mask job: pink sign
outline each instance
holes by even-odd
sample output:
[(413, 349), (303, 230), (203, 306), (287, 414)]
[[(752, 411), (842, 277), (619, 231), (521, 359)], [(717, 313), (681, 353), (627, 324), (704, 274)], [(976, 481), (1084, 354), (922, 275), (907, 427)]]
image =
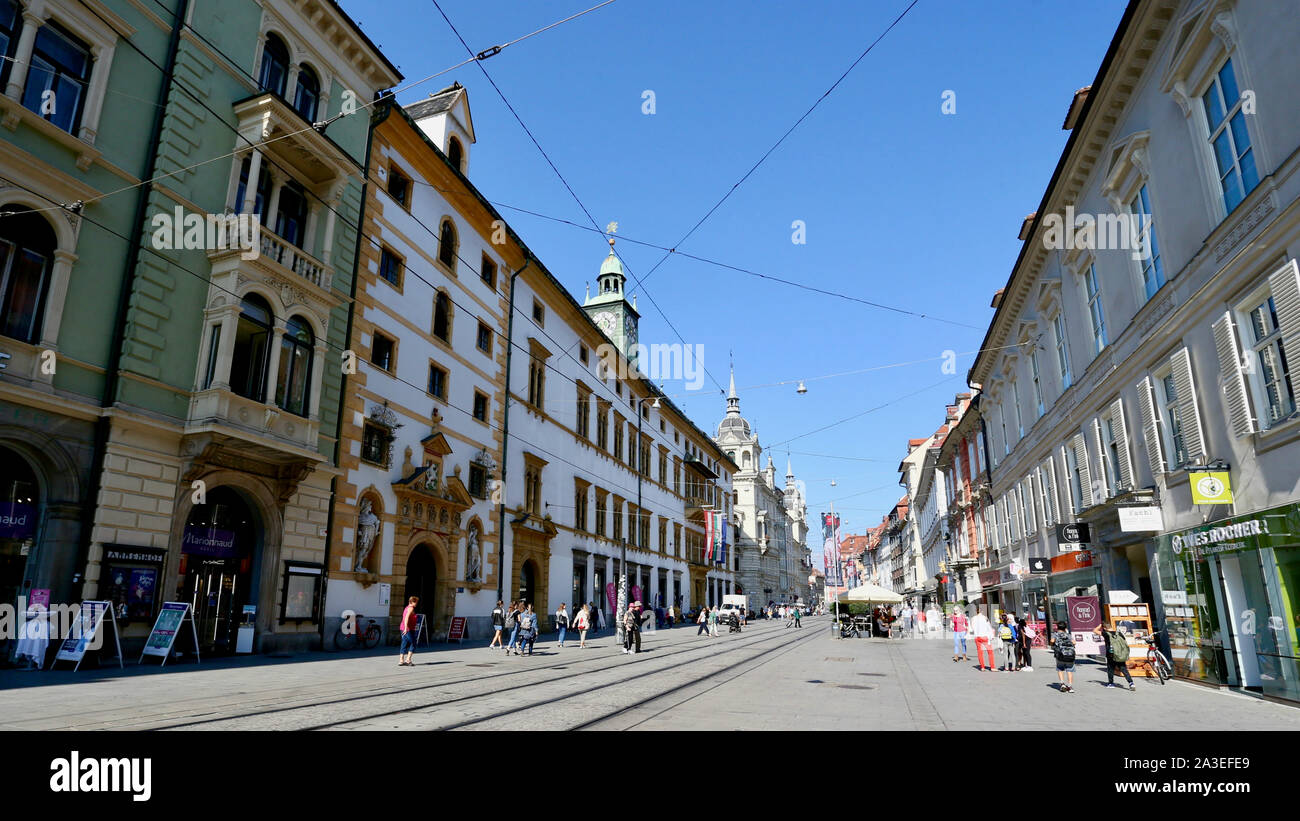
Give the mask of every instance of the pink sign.
[(633, 585), (631, 588), (631, 597), (630, 601), (639, 601), (644, 603), (644, 599), (642, 597), (642, 589), (637, 585)]
[(34, 588), (29, 591), (28, 604), (29, 607), (39, 605), (48, 610), (50, 601), (51, 593), (50, 589), (42, 589)]
[(607, 594), (608, 608), (609, 612), (616, 612), (617, 608), (617, 592), (616, 585), (612, 582), (607, 584), (606, 590)]
[(1099, 598), (1093, 595), (1085, 597), (1066, 597), (1067, 616), (1072, 639), (1075, 643), (1077, 655), (1105, 655), (1104, 643), (1091, 631), (1103, 621)]

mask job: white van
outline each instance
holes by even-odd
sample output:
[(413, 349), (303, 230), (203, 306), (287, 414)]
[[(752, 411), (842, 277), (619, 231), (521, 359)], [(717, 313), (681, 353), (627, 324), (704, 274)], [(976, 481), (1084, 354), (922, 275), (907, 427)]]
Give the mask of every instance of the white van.
[(723, 602), (718, 608), (718, 619), (720, 623), (730, 619), (734, 615), (740, 619), (744, 620), (747, 609), (747, 596), (743, 595), (723, 595)]

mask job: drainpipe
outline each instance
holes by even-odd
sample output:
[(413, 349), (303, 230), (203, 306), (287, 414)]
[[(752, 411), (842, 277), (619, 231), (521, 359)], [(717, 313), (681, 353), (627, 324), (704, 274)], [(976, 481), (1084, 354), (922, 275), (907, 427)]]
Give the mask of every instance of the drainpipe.
[[(163, 124), (173, 83), (173, 74), (183, 21), (188, 13), (189, 0), (179, 0), (175, 18), (176, 22), (171, 31), (154, 120), (147, 151), (148, 169), (142, 177), (146, 181), (140, 189), (133, 221), (135, 226), (126, 255), (126, 270), (120, 291), (100, 408), (112, 408), (117, 390), (128, 314), (145, 230), (153, 187), (151, 180), (157, 176), (158, 152)], [(80, 580), (84, 591), (85, 578), (92, 538), (98, 496), (102, 485), (102, 476), (112, 425), (110, 417), (101, 415), (96, 423), (89, 487), (83, 504), (82, 529), (74, 585)]]
[(498, 516), (498, 563), (497, 567), (498, 581), (498, 599), (504, 601), (504, 553), (506, 505), (505, 501), (509, 439), (510, 382), (513, 347), (513, 323), (516, 286), (516, 279), (532, 263), (532, 256), (527, 256), (523, 266), (512, 274), (509, 283), (509, 302), (507, 326), (505, 379), (505, 388), (503, 396), (503, 440), (500, 482), (498, 489), (500, 493)]

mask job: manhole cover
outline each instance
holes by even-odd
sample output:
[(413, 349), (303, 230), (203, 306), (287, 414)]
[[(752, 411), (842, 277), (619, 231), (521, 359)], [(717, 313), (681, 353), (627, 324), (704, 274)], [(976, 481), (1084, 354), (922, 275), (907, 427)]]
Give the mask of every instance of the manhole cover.
[(850, 662), (854, 661), (854, 657), (826, 657), (824, 661), (831, 662)]

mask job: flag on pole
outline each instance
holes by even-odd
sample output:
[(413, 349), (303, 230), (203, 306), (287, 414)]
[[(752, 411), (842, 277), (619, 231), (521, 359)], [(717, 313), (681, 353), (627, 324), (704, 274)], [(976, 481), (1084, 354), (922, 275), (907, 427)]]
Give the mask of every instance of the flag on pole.
[(839, 570), (839, 545), (838, 532), (840, 521), (838, 514), (832, 518), (832, 514), (823, 513), (822, 517), (824, 544), (824, 567), (828, 586), (837, 587), (843, 586)]
[(706, 547), (705, 562), (707, 563), (712, 561), (713, 545), (713, 536), (712, 532), (714, 520), (712, 514), (706, 511), (704, 515), (705, 521), (705, 543)]

